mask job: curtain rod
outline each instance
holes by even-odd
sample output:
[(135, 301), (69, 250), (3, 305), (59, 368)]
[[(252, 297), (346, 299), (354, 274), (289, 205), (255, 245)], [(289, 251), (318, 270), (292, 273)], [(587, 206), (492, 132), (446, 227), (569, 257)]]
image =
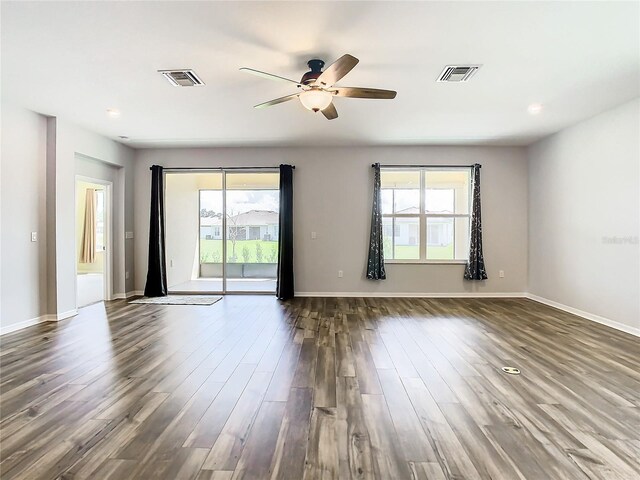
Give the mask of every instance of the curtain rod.
[[(424, 168), (428, 167), (435, 168), (472, 168), (476, 165), (412, 165), (400, 164), (396, 165), (392, 164), (380, 164), (380, 167), (387, 168)], [(371, 166), (375, 168), (376, 164), (373, 164)], [(478, 166), (481, 168), (481, 165)]]
[[(275, 170), (279, 169), (279, 166), (256, 166), (252, 167), (170, 167), (164, 168), (163, 166), (163, 171), (198, 171), (221, 170), (255, 170), (264, 169)], [(295, 166), (292, 166), (292, 169), (295, 169)]]

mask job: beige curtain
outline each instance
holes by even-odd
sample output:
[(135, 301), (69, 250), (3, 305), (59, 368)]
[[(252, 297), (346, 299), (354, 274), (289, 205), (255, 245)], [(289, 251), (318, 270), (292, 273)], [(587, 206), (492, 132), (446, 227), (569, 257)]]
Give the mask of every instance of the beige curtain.
[(94, 263), (96, 260), (96, 196), (95, 189), (86, 188), (84, 224), (80, 258), (81, 263)]

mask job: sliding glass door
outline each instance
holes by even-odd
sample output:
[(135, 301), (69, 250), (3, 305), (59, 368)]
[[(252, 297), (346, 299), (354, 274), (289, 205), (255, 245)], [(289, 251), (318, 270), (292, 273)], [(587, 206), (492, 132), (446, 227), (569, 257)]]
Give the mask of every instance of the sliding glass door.
[(225, 267), (226, 281), (226, 291), (231, 292), (251, 291), (256, 292), (275, 292), (277, 271), (279, 208), (279, 177), (278, 173), (252, 172), (228, 172), (226, 176), (225, 200), (226, 214), (226, 263)]
[(199, 189), (199, 235), (198, 239), (199, 247), (199, 260), (196, 284), (209, 291), (224, 292), (223, 265), (223, 218), (224, 214), (223, 189), (223, 174), (219, 172), (219, 182), (216, 182), (216, 188)]
[(167, 173), (165, 197), (166, 211), (167, 263), (169, 290), (173, 293), (275, 292), (277, 268), (279, 198), (279, 174), (274, 171), (254, 171), (234, 169), (229, 171)]

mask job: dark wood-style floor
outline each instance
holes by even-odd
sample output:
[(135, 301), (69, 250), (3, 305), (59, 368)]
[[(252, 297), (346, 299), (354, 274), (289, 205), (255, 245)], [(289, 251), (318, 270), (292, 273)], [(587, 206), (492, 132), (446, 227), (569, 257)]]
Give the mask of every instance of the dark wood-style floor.
[[(636, 338), (524, 299), (300, 299), (283, 304), (268, 296), (229, 296), (211, 307), (130, 305), (121, 301), (87, 307), (74, 319), (27, 329), (1, 338), (1, 479), (294, 479), (369, 478), (392, 479), (640, 479), (640, 346)], [(507, 364), (521, 368), (521, 376), (508, 376), (499, 369)]]

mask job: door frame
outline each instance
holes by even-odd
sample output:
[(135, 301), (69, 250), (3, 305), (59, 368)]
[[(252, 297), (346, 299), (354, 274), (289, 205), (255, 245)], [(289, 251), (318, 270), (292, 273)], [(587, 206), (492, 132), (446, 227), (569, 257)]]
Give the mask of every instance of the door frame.
[[(209, 167), (195, 168), (192, 170), (184, 170), (179, 172), (171, 171), (171, 167), (167, 167), (163, 172), (163, 183), (165, 186), (165, 191), (163, 191), (164, 201), (166, 206), (166, 175), (177, 174), (206, 173), (222, 173), (222, 224), (221, 228), (222, 244), (222, 275), (221, 279), (222, 289), (219, 291), (180, 291), (171, 293), (176, 293), (193, 295), (202, 294), (202, 295), (213, 294), (228, 295), (226, 294), (241, 295), (270, 295), (275, 294), (275, 288), (273, 292), (269, 291), (228, 291), (227, 286), (226, 263), (227, 265), (227, 230), (226, 205), (227, 201), (226, 188), (226, 179), (227, 173), (232, 173), (236, 172), (245, 173), (279, 173), (278, 167), (261, 168), (241, 167), (233, 166), (235, 167)], [(200, 189), (198, 189), (198, 234), (197, 257), (200, 258), (200, 229), (199, 225), (200, 195)], [(165, 232), (167, 228), (167, 219), (165, 214)], [(279, 186), (277, 190), (279, 193)]]
[[(75, 175), (74, 188), (74, 208), (77, 208), (77, 204), (78, 182), (85, 182), (104, 186), (105, 196), (105, 236), (105, 246), (103, 268), (103, 293), (104, 301), (109, 301), (113, 299), (113, 270), (112, 266), (113, 254), (113, 182), (97, 178), (90, 177), (82, 175)], [(74, 267), (75, 271), (76, 303), (76, 308), (78, 308), (78, 290), (77, 286), (78, 274), (79, 245), (76, 238)], [(78, 226), (77, 210), (74, 216), (74, 237), (75, 239)]]

